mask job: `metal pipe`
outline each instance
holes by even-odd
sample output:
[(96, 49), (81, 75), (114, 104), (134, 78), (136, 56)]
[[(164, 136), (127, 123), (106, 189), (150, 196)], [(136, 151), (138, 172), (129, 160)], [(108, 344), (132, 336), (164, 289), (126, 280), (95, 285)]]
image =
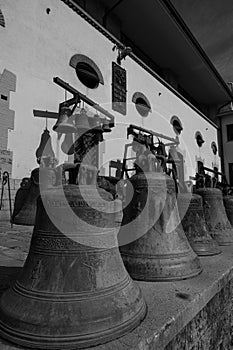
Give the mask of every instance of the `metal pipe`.
[(175, 139), (165, 135), (155, 132), (154, 131), (145, 129), (139, 126), (137, 126), (132, 124), (128, 127), (131, 127), (143, 132), (149, 133), (157, 137), (158, 137), (174, 142), (175, 144), (179, 144), (179, 140), (178, 137)]
[[(220, 149), (220, 157), (221, 169), (224, 174), (226, 174), (225, 157), (224, 151), (223, 138), (222, 125), (222, 121), (221, 117), (219, 117), (219, 121), (220, 125), (219, 129), (218, 133), (219, 131), (219, 137), (218, 139), (219, 143), (218, 145)], [(229, 172), (227, 178), (229, 179)]]
[(122, 180), (125, 172), (127, 177), (129, 180), (129, 176), (128, 173), (126, 169), (127, 153), (129, 147), (132, 146), (133, 143), (129, 143), (131, 144), (126, 144), (125, 147), (123, 159), (122, 166), (121, 178)]
[(58, 113), (54, 112), (50, 112), (46, 110), (47, 111), (39, 110), (34, 110), (33, 108), (33, 113), (34, 117), (50, 118), (57, 119), (58, 117)]

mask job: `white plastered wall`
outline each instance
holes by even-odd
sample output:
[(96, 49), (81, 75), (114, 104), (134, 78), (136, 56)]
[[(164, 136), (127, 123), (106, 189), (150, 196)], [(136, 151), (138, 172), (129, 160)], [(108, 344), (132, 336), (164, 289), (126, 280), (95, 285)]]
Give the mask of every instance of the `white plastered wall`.
[[(32, 109), (37, 109), (57, 111), (59, 103), (65, 100), (64, 90), (53, 83), (53, 77), (58, 76), (92, 99), (113, 114), (116, 120), (116, 126), (111, 134), (105, 135), (107, 141), (105, 145), (106, 152), (104, 156), (105, 161), (111, 159), (122, 158), (126, 136), (126, 127), (131, 123), (143, 126), (169, 136), (176, 137), (169, 121), (173, 115), (177, 115), (182, 122), (183, 130), (180, 139), (180, 148), (185, 156), (185, 179), (195, 175), (196, 167), (196, 156), (204, 159), (206, 166), (211, 167), (214, 161), (219, 163), (219, 159), (215, 160), (210, 146), (212, 141), (217, 142), (217, 130), (129, 57), (121, 64), (127, 71), (127, 115), (125, 116), (113, 111), (111, 105), (112, 61), (116, 60), (117, 53), (112, 51), (113, 45), (110, 41), (62, 2), (57, 0), (0, 0), (0, 7), (4, 15), (6, 24), (5, 28), (0, 27), (0, 74), (5, 68), (17, 75), (16, 93), (12, 94), (10, 108), (15, 111), (15, 125), (14, 130), (10, 132), (8, 148), (13, 151), (13, 177), (21, 177), (28, 176), (31, 170), (36, 166), (35, 151), (39, 144), (41, 134), (45, 125), (45, 120), (33, 117)], [(93, 90), (87, 88), (77, 79), (74, 69), (69, 66), (70, 58), (77, 53), (86, 55), (96, 62), (104, 77), (104, 84)], [(152, 111), (147, 118), (141, 118), (131, 100), (135, 91), (143, 92), (151, 103)], [(201, 131), (205, 142), (200, 151), (197, 147), (194, 136), (196, 131)], [(48, 127), (52, 134), (54, 150), (56, 149), (56, 134), (51, 130), (55, 120), (49, 120)], [(65, 159), (60, 152), (60, 162)], [(49, 14), (45, 13), (47, 8), (51, 10)]]

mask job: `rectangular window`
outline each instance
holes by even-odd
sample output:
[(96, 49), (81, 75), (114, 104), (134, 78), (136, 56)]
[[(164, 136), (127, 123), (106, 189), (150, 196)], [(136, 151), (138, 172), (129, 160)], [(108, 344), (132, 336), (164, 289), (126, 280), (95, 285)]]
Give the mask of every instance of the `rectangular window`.
[(233, 141), (233, 124), (228, 124), (230, 125), (226, 125), (227, 129), (227, 141)]
[(231, 186), (233, 186), (233, 163), (228, 163), (229, 167), (229, 181)]
[(1, 98), (2, 100), (6, 100), (7, 102), (7, 96), (2, 94), (1, 93)]

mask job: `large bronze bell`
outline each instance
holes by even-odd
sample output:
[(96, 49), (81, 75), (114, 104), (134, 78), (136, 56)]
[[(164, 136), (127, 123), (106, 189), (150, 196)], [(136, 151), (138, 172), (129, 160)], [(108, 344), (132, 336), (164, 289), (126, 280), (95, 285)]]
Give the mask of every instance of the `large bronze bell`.
[(57, 121), (55, 125), (53, 126), (53, 130), (59, 133), (66, 133), (64, 134), (70, 133), (74, 133), (76, 130), (76, 128), (73, 122), (73, 119), (69, 119), (71, 116), (72, 112), (70, 108), (68, 106), (64, 105), (60, 107), (59, 112), (59, 116)]
[(11, 221), (13, 224), (20, 225), (33, 226), (35, 222), (36, 213), (36, 209), (37, 199), (40, 193), (40, 190), (44, 190), (56, 184), (56, 176), (54, 168), (36, 168), (32, 170), (30, 178), (23, 178), (15, 197), (14, 208)]
[(89, 123), (92, 130), (92, 133), (96, 134), (98, 139), (98, 142), (100, 142), (104, 141), (103, 137), (103, 133), (104, 131), (102, 127), (100, 122), (101, 120), (98, 114), (96, 114), (91, 118), (89, 118)]
[(82, 134), (84, 132), (89, 130), (90, 128), (89, 118), (88, 118), (86, 110), (83, 107), (80, 112), (80, 113), (75, 115), (75, 121), (76, 131), (78, 134)]
[(89, 120), (90, 119), (87, 115), (87, 113), (83, 107), (79, 114), (75, 115), (75, 120), (77, 131), (75, 136), (74, 151), (74, 163), (82, 163), (85, 158), (85, 163), (91, 164), (96, 166), (98, 162), (98, 145), (102, 138), (102, 132), (97, 134), (90, 125)]
[(188, 193), (179, 193), (177, 199), (179, 214), (184, 231), (187, 237), (192, 248), (196, 253), (197, 255), (202, 256), (215, 255), (221, 253), (221, 251), (216, 241), (212, 239), (208, 231), (204, 216), (203, 208), (202, 197), (196, 194)]
[(52, 146), (50, 133), (48, 129), (46, 128), (43, 132), (41, 136), (41, 140), (39, 146), (36, 151), (36, 156), (38, 164), (42, 163), (41, 162), (41, 159), (45, 157), (55, 158), (55, 155)]
[(96, 114), (91, 118), (89, 118), (89, 123), (94, 132), (99, 133), (103, 133), (103, 130), (100, 122), (100, 118), (98, 114)]
[(223, 197), (224, 203), (225, 208), (227, 216), (232, 226), (233, 226), (233, 197), (232, 195), (228, 195)]
[(162, 281), (183, 279), (195, 276), (200, 273), (202, 269), (198, 258), (192, 249), (179, 222), (179, 216), (176, 202), (175, 187), (174, 180), (164, 173), (158, 172), (150, 172), (144, 173), (140, 172), (130, 178), (131, 185), (128, 185), (126, 191), (126, 201), (129, 196), (133, 186), (133, 196), (131, 201), (124, 211), (121, 229), (119, 233), (119, 239), (120, 251), (127, 269), (132, 277), (138, 280), (155, 281), (160, 280)]
[[(115, 215), (107, 211), (115, 209), (120, 210), (121, 205), (120, 201), (114, 202), (110, 193), (100, 189), (102, 201), (98, 202), (93, 186), (64, 185), (64, 188), (59, 187), (43, 191), (38, 200), (36, 220), (29, 253), (21, 274), (12, 287), (2, 295), (0, 302), (0, 335), (11, 341), (24, 346), (40, 349), (58, 349), (83, 348), (103, 343), (121, 336), (135, 328), (145, 316), (146, 306), (138, 286), (132, 281), (125, 268), (121, 258), (117, 244), (117, 228), (115, 224)], [(88, 205), (83, 199), (88, 198)]]
[(201, 195), (203, 199), (203, 205), (205, 218), (209, 232), (213, 238), (217, 241), (219, 245), (229, 245), (233, 244), (233, 229), (227, 217), (223, 202), (223, 198), (221, 190), (216, 188), (200, 188), (196, 190), (196, 194)]
[(63, 141), (61, 145), (61, 148), (64, 153), (68, 155), (72, 155), (74, 152), (74, 141), (73, 134), (71, 133), (67, 133), (67, 135), (66, 133)]
[(33, 226), (35, 222), (36, 210), (36, 202), (40, 192), (39, 189), (39, 168), (35, 168), (31, 173), (30, 178), (23, 178), (15, 197), (14, 208), (11, 223), (19, 225), (29, 225)]

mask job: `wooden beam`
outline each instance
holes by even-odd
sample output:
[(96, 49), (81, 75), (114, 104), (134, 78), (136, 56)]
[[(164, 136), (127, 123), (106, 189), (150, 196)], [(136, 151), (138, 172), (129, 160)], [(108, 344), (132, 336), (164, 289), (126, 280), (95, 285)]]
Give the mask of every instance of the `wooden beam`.
[(47, 118), (57, 119), (58, 117), (58, 113), (56, 112), (52, 112), (45, 110), (47, 111), (39, 110), (34, 110), (33, 108), (33, 113), (34, 117)]

